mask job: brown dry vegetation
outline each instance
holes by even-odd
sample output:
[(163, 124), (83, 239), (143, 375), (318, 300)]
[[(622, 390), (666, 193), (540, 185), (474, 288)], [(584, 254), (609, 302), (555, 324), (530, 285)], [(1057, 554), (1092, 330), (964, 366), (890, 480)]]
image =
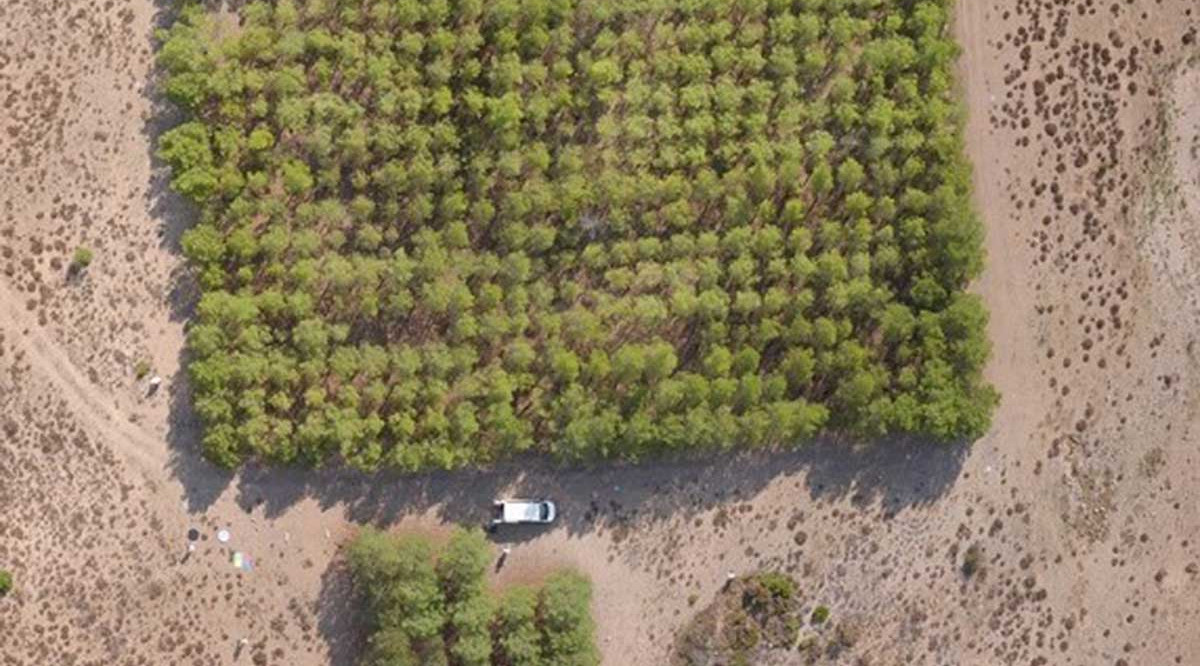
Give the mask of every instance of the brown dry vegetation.
[[(444, 521), (480, 519), (490, 496), (507, 490), (548, 493), (562, 500), (563, 521), (551, 531), (513, 533), (513, 553), (494, 583), (533, 579), (549, 564), (572, 564), (592, 577), (600, 646), (609, 665), (665, 662), (677, 630), (714, 599), (728, 572), (781, 569), (795, 577), (805, 600), (820, 600), (837, 617), (861, 618), (861, 638), (831, 661), (879, 664), (1200, 664), (1200, 562), (1196, 414), (1200, 175), (1197, 158), (1200, 75), (1194, 63), (1200, 17), (1190, 0), (1042, 1), (962, 0), (957, 19), (978, 203), (988, 225), (989, 267), (978, 287), (991, 311), (995, 355), (988, 377), (1005, 396), (991, 432), (967, 452), (887, 442), (872, 451), (848, 452), (835, 441), (787, 456), (559, 472), (531, 465), (454, 476), (384, 477), (248, 469), (232, 479), (200, 462), (178, 365), (190, 295), (174, 247), (187, 218), (149, 157), (159, 112), (153, 103), (150, 32), (161, 11), (147, 2), (17, 2), (0, 3), (0, 474), (0, 567), (14, 571), (15, 591), (0, 601), (0, 664), (229, 664), (351, 664), (359, 638), (337, 546), (360, 521), (435, 529)], [(212, 534), (229, 526), (236, 547), (255, 557), (255, 571), (237, 574)], [(140, 359), (168, 380), (153, 396), (134, 374)], [(92, 265), (69, 279), (68, 266), (78, 245), (94, 250)], [(191, 525), (207, 537), (186, 561), (184, 532)], [(963, 557), (979, 543), (979, 568), (964, 577)]]

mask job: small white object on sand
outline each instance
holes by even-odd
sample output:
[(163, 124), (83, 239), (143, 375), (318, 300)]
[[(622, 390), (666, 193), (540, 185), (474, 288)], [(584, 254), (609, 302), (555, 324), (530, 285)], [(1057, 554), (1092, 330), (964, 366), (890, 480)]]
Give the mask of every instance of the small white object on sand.
[(150, 378), (149, 383), (150, 387), (154, 388), (158, 388), (162, 383), (164, 379), (160, 376), (156, 375)]
[(230, 538), (230, 534), (228, 530), (222, 529), (217, 534), (217, 538), (219, 542), (224, 543), (229, 542)]

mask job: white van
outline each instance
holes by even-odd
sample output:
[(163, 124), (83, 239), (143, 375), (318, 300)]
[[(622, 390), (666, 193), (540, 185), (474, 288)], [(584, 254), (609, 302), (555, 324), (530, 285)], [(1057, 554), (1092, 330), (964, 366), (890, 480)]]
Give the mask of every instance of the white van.
[(494, 502), (493, 509), (492, 527), (507, 524), (548, 524), (554, 521), (557, 515), (557, 511), (554, 502), (547, 500), (513, 499), (502, 499)]

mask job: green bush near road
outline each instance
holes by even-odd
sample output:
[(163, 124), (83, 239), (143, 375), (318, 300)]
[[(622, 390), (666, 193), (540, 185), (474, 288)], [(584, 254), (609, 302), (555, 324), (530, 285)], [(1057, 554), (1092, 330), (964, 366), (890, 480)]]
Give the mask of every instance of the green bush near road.
[(870, 438), (894, 431), (950, 440), (981, 435), (997, 397), (979, 376), (988, 352), (985, 309), (964, 287), (982, 268), (981, 228), (971, 206), (959, 111), (951, 93), (955, 45), (946, 34), (950, 0), (282, 0), (245, 3), (236, 29), (189, 1), (160, 37), (165, 92), (188, 118), (160, 138), (158, 153), (173, 169), (173, 187), (200, 207), (199, 223), (182, 240), (204, 291), (190, 335), (190, 374), (209, 458), (231, 467), (249, 458), (314, 465), (335, 457), (360, 468), (428, 469), (481, 465), (531, 449), (569, 460), (795, 445), (828, 428)]

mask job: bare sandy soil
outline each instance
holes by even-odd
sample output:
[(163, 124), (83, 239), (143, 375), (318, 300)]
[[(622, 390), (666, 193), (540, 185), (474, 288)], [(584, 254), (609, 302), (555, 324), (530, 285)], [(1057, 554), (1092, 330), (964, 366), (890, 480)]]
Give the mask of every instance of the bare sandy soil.
[[(11, 0), (0, 7), (0, 560), (15, 573), (17, 591), (0, 602), (0, 665), (169, 664), (352, 664), (362, 637), (337, 549), (364, 522), (436, 530), (453, 521), (482, 521), (488, 500), (502, 492), (547, 493), (562, 501), (563, 520), (552, 530), (507, 533), (514, 550), (496, 585), (536, 578), (555, 565), (576, 566), (591, 576), (606, 665), (664, 664), (675, 632), (734, 573), (775, 566), (795, 573), (809, 606), (829, 605), (833, 622), (854, 622), (864, 629), (859, 643), (827, 661), (851, 664), (1200, 664), (1200, 433), (1196, 433), (1200, 306), (1200, 76), (1199, 9), (1191, 0), (960, 0), (956, 28), (964, 48), (961, 68), (980, 209), (988, 226), (989, 268), (978, 286), (991, 308), (995, 353), (989, 376), (1005, 396), (991, 433), (968, 449), (889, 441), (861, 452), (834, 441), (786, 455), (559, 472), (537, 464), (514, 464), (488, 473), (370, 478), (347, 473), (249, 469), (231, 477), (199, 459), (181, 366), (183, 326), (194, 298), (176, 249), (188, 212), (164, 187), (165, 175), (151, 157), (152, 138), (169, 122), (154, 102), (151, 33), (163, 10), (149, 2)], [(73, 278), (66, 265), (78, 244), (95, 250), (94, 264)], [(975, 543), (983, 550), (983, 570), (969, 579), (960, 572), (964, 551)], [(133, 371), (143, 359), (167, 381), (156, 394)], [(229, 563), (235, 549), (252, 558), (253, 571), (239, 571)], [(185, 534), (193, 526), (203, 535), (191, 554)], [(228, 545), (215, 540), (222, 527), (233, 534)]]

